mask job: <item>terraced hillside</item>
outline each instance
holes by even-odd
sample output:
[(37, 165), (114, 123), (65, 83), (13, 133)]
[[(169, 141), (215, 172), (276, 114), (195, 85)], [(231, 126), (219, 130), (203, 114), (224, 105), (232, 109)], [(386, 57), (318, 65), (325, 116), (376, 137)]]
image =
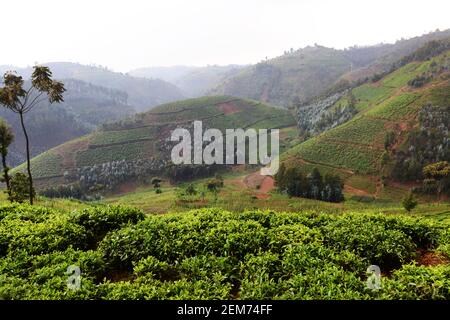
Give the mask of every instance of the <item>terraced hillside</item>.
[[(376, 82), (367, 83), (352, 90), (353, 103), (357, 113), (351, 120), (324, 132), (294, 147), (285, 154), (286, 163), (299, 164), (306, 168), (317, 166), (323, 170), (332, 170), (340, 172), (346, 178), (350, 188), (357, 189), (364, 193), (370, 193), (378, 196), (382, 190), (381, 176), (392, 177), (399, 169), (398, 164), (400, 155), (411, 153), (424, 164), (428, 153), (437, 159), (427, 159), (437, 161), (448, 160), (448, 121), (450, 114), (450, 50), (439, 55), (424, 61), (414, 61), (398, 69)], [(344, 108), (349, 105), (348, 94), (344, 94), (328, 108), (329, 112), (337, 108)], [(442, 151), (428, 149), (420, 150), (424, 146), (413, 145), (415, 134), (425, 136), (423, 145), (432, 145)], [(440, 123), (427, 124), (432, 119)]]
[[(66, 183), (77, 182), (89, 187), (96, 187), (101, 186), (111, 188), (121, 182), (131, 179), (150, 177), (173, 169), (170, 165), (170, 151), (174, 143), (170, 141), (171, 131), (179, 126), (190, 130), (194, 120), (203, 120), (203, 129), (210, 128), (216, 128), (222, 130), (229, 128), (276, 128), (291, 127), (295, 125), (295, 120), (288, 111), (272, 107), (262, 103), (254, 101), (225, 96), (217, 96), (185, 100), (160, 106), (145, 113), (137, 114), (134, 118), (105, 125), (97, 131), (91, 134), (69, 142), (50, 150), (32, 159), (32, 171), (35, 178), (42, 183)], [(23, 164), (14, 170), (24, 170)], [(196, 174), (199, 172), (189, 172), (188, 174)]]

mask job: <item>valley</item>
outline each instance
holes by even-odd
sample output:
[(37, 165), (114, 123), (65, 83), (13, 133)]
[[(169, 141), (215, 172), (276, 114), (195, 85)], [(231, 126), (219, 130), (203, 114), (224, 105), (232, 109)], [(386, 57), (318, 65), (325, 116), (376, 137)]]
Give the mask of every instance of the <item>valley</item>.
[[(54, 61), (43, 66), (15, 68), (16, 73), (7, 73), (11, 66), (0, 66), (5, 75), (0, 84), (0, 136), (3, 171), (0, 193), (0, 299), (13, 300), (171, 300), (329, 300), (450, 299), (450, 30), (437, 31), (388, 44), (335, 49), (317, 45), (287, 50), (280, 56), (248, 65), (242, 64), (135, 68), (125, 73), (112, 71), (103, 66)], [(188, 164), (175, 162), (173, 132), (181, 129), (189, 147), (175, 156), (201, 159)], [(204, 162), (204, 151), (216, 143), (222, 147), (228, 134), (232, 137), (227, 156), (214, 149), (214, 156), (231, 161)], [(22, 113), (34, 89), (46, 97), (31, 113)], [(276, 174), (264, 175), (262, 169), (270, 164), (248, 161), (252, 152), (276, 165)], [(279, 140), (252, 140), (251, 130), (275, 133)], [(71, 284), (69, 270), (81, 270), (81, 278)], [(378, 288), (372, 288), (373, 270), (380, 270)], [(241, 150), (238, 138), (226, 129), (242, 129)], [(279, 159), (267, 153), (279, 141)], [(16, 115), (24, 116), (31, 141), (25, 140), (23, 118)], [(200, 143), (195, 136), (197, 122), (201, 122)], [(25, 151), (31, 145), (28, 171)]]

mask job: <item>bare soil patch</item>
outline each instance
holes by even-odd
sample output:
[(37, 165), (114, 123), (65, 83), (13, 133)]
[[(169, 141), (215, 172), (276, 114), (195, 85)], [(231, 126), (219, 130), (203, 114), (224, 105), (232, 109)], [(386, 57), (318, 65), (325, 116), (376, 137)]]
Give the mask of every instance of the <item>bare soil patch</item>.
[(420, 250), (418, 253), (417, 263), (420, 265), (427, 266), (435, 266), (439, 265), (448, 264), (450, 263), (450, 259), (446, 256), (443, 254), (431, 251)]

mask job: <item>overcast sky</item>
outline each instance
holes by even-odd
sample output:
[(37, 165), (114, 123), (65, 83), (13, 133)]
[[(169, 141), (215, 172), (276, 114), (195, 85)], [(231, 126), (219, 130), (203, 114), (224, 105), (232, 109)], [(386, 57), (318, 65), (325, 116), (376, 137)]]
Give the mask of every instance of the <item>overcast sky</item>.
[(439, 29), (450, 28), (450, 0), (410, 0), (406, 1), (388, 0), (365, 1), (359, 0), (158, 0), (145, 1), (131, 0), (7, 0), (0, 3), (0, 21), (2, 25), (0, 55), (0, 63), (22, 66), (32, 65), (36, 62), (68, 61), (86, 64), (100, 64), (115, 70), (124, 72), (137, 67), (152, 66), (224, 64), (240, 64), (255, 63), (266, 57), (275, 57), (291, 47), (295, 49), (316, 43), (337, 48), (344, 48), (355, 44), (366, 45), (394, 41), (403, 37), (407, 38)]

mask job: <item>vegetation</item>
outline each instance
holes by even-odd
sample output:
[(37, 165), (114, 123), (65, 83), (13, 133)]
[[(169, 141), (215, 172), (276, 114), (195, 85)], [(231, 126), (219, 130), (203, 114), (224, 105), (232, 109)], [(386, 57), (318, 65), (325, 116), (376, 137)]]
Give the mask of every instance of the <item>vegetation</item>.
[(4, 120), (0, 118), (0, 152), (2, 160), (3, 172), (2, 178), (0, 180), (6, 184), (6, 191), (8, 194), (8, 196), (11, 196), (10, 180), (9, 171), (10, 169), (6, 162), (6, 158), (8, 154), (8, 149), (14, 139), (14, 135), (10, 127)]
[[(306, 104), (315, 97), (324, 95), (329, 96), (363, 83), (371, 78), (375, 81), (404, 65), (413, 61), (422, 61), (441, 53), (445, 50), (445, 39), (450, 36), (448, 31), (436, 32), (405, 40), (401, 40), (392, 45), (379, 45), (371, 47), (351, 47), (344, 50), (337, 50), (317, 45), (289, 51), (283, 55), (272, 59), (262, 61), (255, 65), (242, 69), (231, 77), (227, 78), (212, 91), (215, 94), (222, 94), (265, 101), (275, 105), (284, 106), (298, 105), (299, 102)], [(397, 62), (404, 57), (410, 55), (411, 57), (399, 63)], [(378, 93), (382, 92), (386, 89), (381, 87)], [(372, 87), (371, 83), (367, 86)]]
[[(448, 153), (448, 118), (448, 80), (445, 75), (449, 69), (448, 51), (435, 52), (424, 61), (413, 61), (380, 78), (377, 83), (366, 83), (351, 90), (352, 97), (344, 93), (337, 94), (316, 102), (311, 110), (318, 110), (317, 114), (304, 112), (304, 107), (298, 108), (299, 116), (307, 116), (299, 119), (300, 131), (307, 129), (314, 134), (315, 130), (310, 130), (312, 124), (332, 110), (340, 110), (351, 101), (358, 113), (350, 120), (315, 136), (295, 146), (286, 152), (284, 158), (287, 163), (299, 160), (317, 165), (345, 170), (350, 173), (378, 176), (386, 184), (387, 180), (412, 181), (422, 179), (422, 168), (430, 163), (450, 160)], [(428, 86), (411, 88), (407, 83), (423, 73), (432, 75)], [(322, 104), (327, 111), (320, 111)]]
[(446, 161), (440, 161), (442, 162), (433, 163), (428, 165), (423, 168), (423, 173), (424, 177), (423, 183), (424, 185), (422, 190), (429, 194), (437, 194), (439, 198), (443, 192), (448, 194), (446, 195), (450, 195), (450, 164)]
[(284, 164), (281, 164), (280, 168), (275, 177), (279, 192), (286, 192), (289, 196), (301, 197), (332, 202), (340, 202), (344, 200), (343, 191), (343, 182), (339, 176), (328, 173), (323, 177), (321, 175), (318, 169), (314, 168), (311, 173), (305, 175), (299, 167), (292, 167), (286, 168)]
[(417, 200), (412, 192), (411, 192), (403, 199), (402, 204), (406, 211), (409, 212), (414, 209), (417, 205), (418, 204)]
[[(412, 299), (449, 299), (448, 264), (432, 266), (417, 265), (420, 250), (444, 250), (448, 244), (448, 225), (407, 217), (390, 217), (378, 214), (351, 214), (339, 215), (253, 211), (233, 213), (217, 209), (197, 210), (186, 213), (144, 217), (140, 211), (124, 207), (95, 208), (66, 213), (40, 207), (14, 204), (0, 207), (0, 296), (4, 299), (277, 299), (396, 299), (400, 297)], [(379, 265), (384, 274), (380, 290), (368, 290), (366, 268), (372, 264)], [(76, 290), (67, 287), (67, 268), (72, 265), (79, 266), (82, 273), (80, 289)]]
[[(31, 184), (28, 176), (20, 172), (18, 172), (11, 177), (10, 184), (10, 192), (8, 196), (8, 200), (12, 202), (16, 202), (21, 203), (28, 199), (31, 197), (35, 198), (35, 192), (34, 188)], [(30, 190), (32, 194), (30, 195)]]
[[(202, 120), (204, 128), (216, 128), (224, 132), (228, 128), (281, 128), (294, 126), (295, 121), (288, 111), (272, 107), (256, 101), (240, 99), (224, 96), (214, 96), (180, 101), (159, 106), (146, 113), (137, 114), (134, 118), (104, 125), (101, 129), (87, 136), (59, 146), (33, 159), (31, 165), (33, 170), (43, 184), (52, 179), (57, 178), (59, 184), (70, 185), (76, 183), (80, 185), (84, 193), (88, 193), (93, 189), (107, 191), (113, 190), (121, 183), (135, 179), (142, 181), (156, 175), (172, 181), (181, 181), (214, 174), (217, 169), (215, 165), (191, 166), (171, 166), (170, 156), (171, 148), (175, 143), (170, 141), (170, 132), (180, 126), (192, 131), (193, 120)], [(25, 166), (19, 166), (16, 170), (23, 170)]]
[(27, 169), (29, 184), (29, 197), (30, 204), (33, 204), (33, 197), (34, 193), (30, 159), (30, 147), (28, 134), (24, 122), (24, 115), (31, 111), (37, 105), (41, 102), (47, 100), (50, 104), (62, 102), (65, 89), (63, 83), (52, 79), (52, 73), (48, 67), (40, 66), (34, 66), (31, 78), (31, 86), (28, 88), (24, 88), (24, 81), (22, 77), (17, 75), (12, 72), (8, 72), (4, 74), (3, 79), (4, 87), (0, 88), (0, 104), (6, 108), (19, 115), (22, 128), (26, 143)]

